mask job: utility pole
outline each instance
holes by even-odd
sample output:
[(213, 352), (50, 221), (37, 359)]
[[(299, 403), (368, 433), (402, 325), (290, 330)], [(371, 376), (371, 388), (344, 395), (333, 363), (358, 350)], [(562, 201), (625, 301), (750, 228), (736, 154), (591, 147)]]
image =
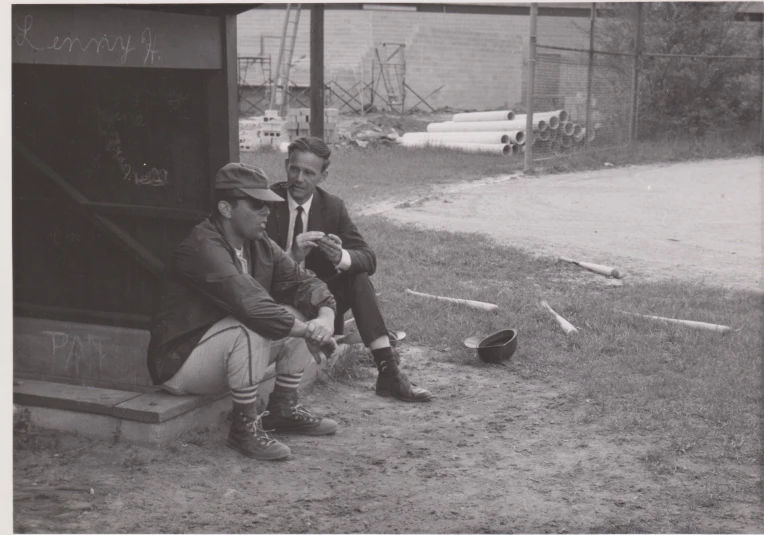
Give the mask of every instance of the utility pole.
[(311, 105), (310, 118), (310, 135), (323, 139), (324, 135), (324, 3), (311, 4), (310, 41), (310, 101)]
[(637, 141), (638, 119), (639, 83), (639, 67), (642, 43), (642, 6), (641, 2), (635, 2), (635, 11), (636, 21), (633, 66), (632, 91), (632, 102), (630, 122), (630, 126), (629, 143)]
[(537, 3), (531, 3), (530, 8), (530, 28), (528, 54), (528, 72), (526, 102), (526, 133), (524, 167), (524, 172), (528, 173), (532, 172), (533, 166), (533, 156), (532, 149), (534, 140), (533, 123), (533, 106), (534, 84), (536, 65), (537, 23), (537, 15), (538, 7)]
[[(760, 61), (759, 63), (761, 83), (761, 89), (762, 107), (761, 112), (759, 134), (759, 138), (760, 146), (764, 148), (764, 61)], [(764, 57), (764, 20), (763, 18), (761, 28), (761, 40), (762, 48), (760, 51), (761, 57)]]

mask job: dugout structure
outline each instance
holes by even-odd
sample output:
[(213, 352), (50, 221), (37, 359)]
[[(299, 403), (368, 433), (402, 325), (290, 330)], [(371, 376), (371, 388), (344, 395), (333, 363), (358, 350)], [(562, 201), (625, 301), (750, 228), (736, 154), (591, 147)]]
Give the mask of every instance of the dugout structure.
[(211, 208), (215, 172), (226, 163), (239, 160), (236, 31), (236, 15), (255, 5), (14, 5), (12, 11), (12, 136), (14, 373), (49, 380), (59, 380), (99, 386), (148, 386), (144, 347), (136, 347), (130, 329), (145, 334), (157, 295), (162, 268), (171, 250)]

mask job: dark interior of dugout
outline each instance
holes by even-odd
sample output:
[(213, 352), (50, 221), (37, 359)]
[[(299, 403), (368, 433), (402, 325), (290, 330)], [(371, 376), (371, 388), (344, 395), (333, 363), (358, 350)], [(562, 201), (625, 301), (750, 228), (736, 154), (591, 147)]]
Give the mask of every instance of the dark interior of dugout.
[(152, 70), (88, 67), (17, 65), (13, 66), (13, 281), (15, 314), (146, 327), (158, 286), (158, 276), (169, 250), (209, 208), (211, 166), (206, 147), (212, 141), (205, 117), (205, 88), (209, 74), (197, 71), (167, 72)]
[(159, 273), (169, 251), (209, 209), (211, 165), (207, 147), (213, 142), (207, 120), (206, 89), (212, 75), (207, 71), (41, 65), (13, 65), (13, 279), (15, 314), (145, 327), (157, 291)]

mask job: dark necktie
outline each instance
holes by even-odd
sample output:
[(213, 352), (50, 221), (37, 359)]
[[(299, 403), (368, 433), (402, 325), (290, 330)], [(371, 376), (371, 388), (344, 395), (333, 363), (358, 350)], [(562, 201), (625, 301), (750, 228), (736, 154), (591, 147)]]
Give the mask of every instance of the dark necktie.
[(303, 220), (302, 215), (304, 210), (302, 206), (298, 206), (296, 209), (296, 214), (293, 235), (293, 239), (292, 246), (296, 245), (296, 240), (297, 236), (303, 232)]

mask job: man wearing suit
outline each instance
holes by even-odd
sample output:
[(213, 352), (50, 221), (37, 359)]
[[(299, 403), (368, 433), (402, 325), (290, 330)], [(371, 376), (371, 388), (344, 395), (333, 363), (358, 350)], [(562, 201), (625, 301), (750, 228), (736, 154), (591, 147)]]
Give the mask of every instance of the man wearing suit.
[(411, 402), (429, 401), (433, 397), (430, 392), (411, 383), (398, 367), (387, 329), (379, 307), (370, 277), (376, 271), (376, 257), (351, 220), (344, 201), (316, 186), (327, 178), (331, 151), (323, 141), (314, 137), (300, 137), (289, 145), (285, 167), (288, 181), (275, 184), (271, 189), (288, 202), (276, 203), (267, 221), (267, 235), (275, 241), (302, 266), (316, 274), (318, 278), (325, 282), (337, 303), (337, 314), (335, 318), (335, 333), (342, 332), (345, 311), (352, 310), (363, 343), (370, 348), (379, 372), (376, 384), (376, 394)]

